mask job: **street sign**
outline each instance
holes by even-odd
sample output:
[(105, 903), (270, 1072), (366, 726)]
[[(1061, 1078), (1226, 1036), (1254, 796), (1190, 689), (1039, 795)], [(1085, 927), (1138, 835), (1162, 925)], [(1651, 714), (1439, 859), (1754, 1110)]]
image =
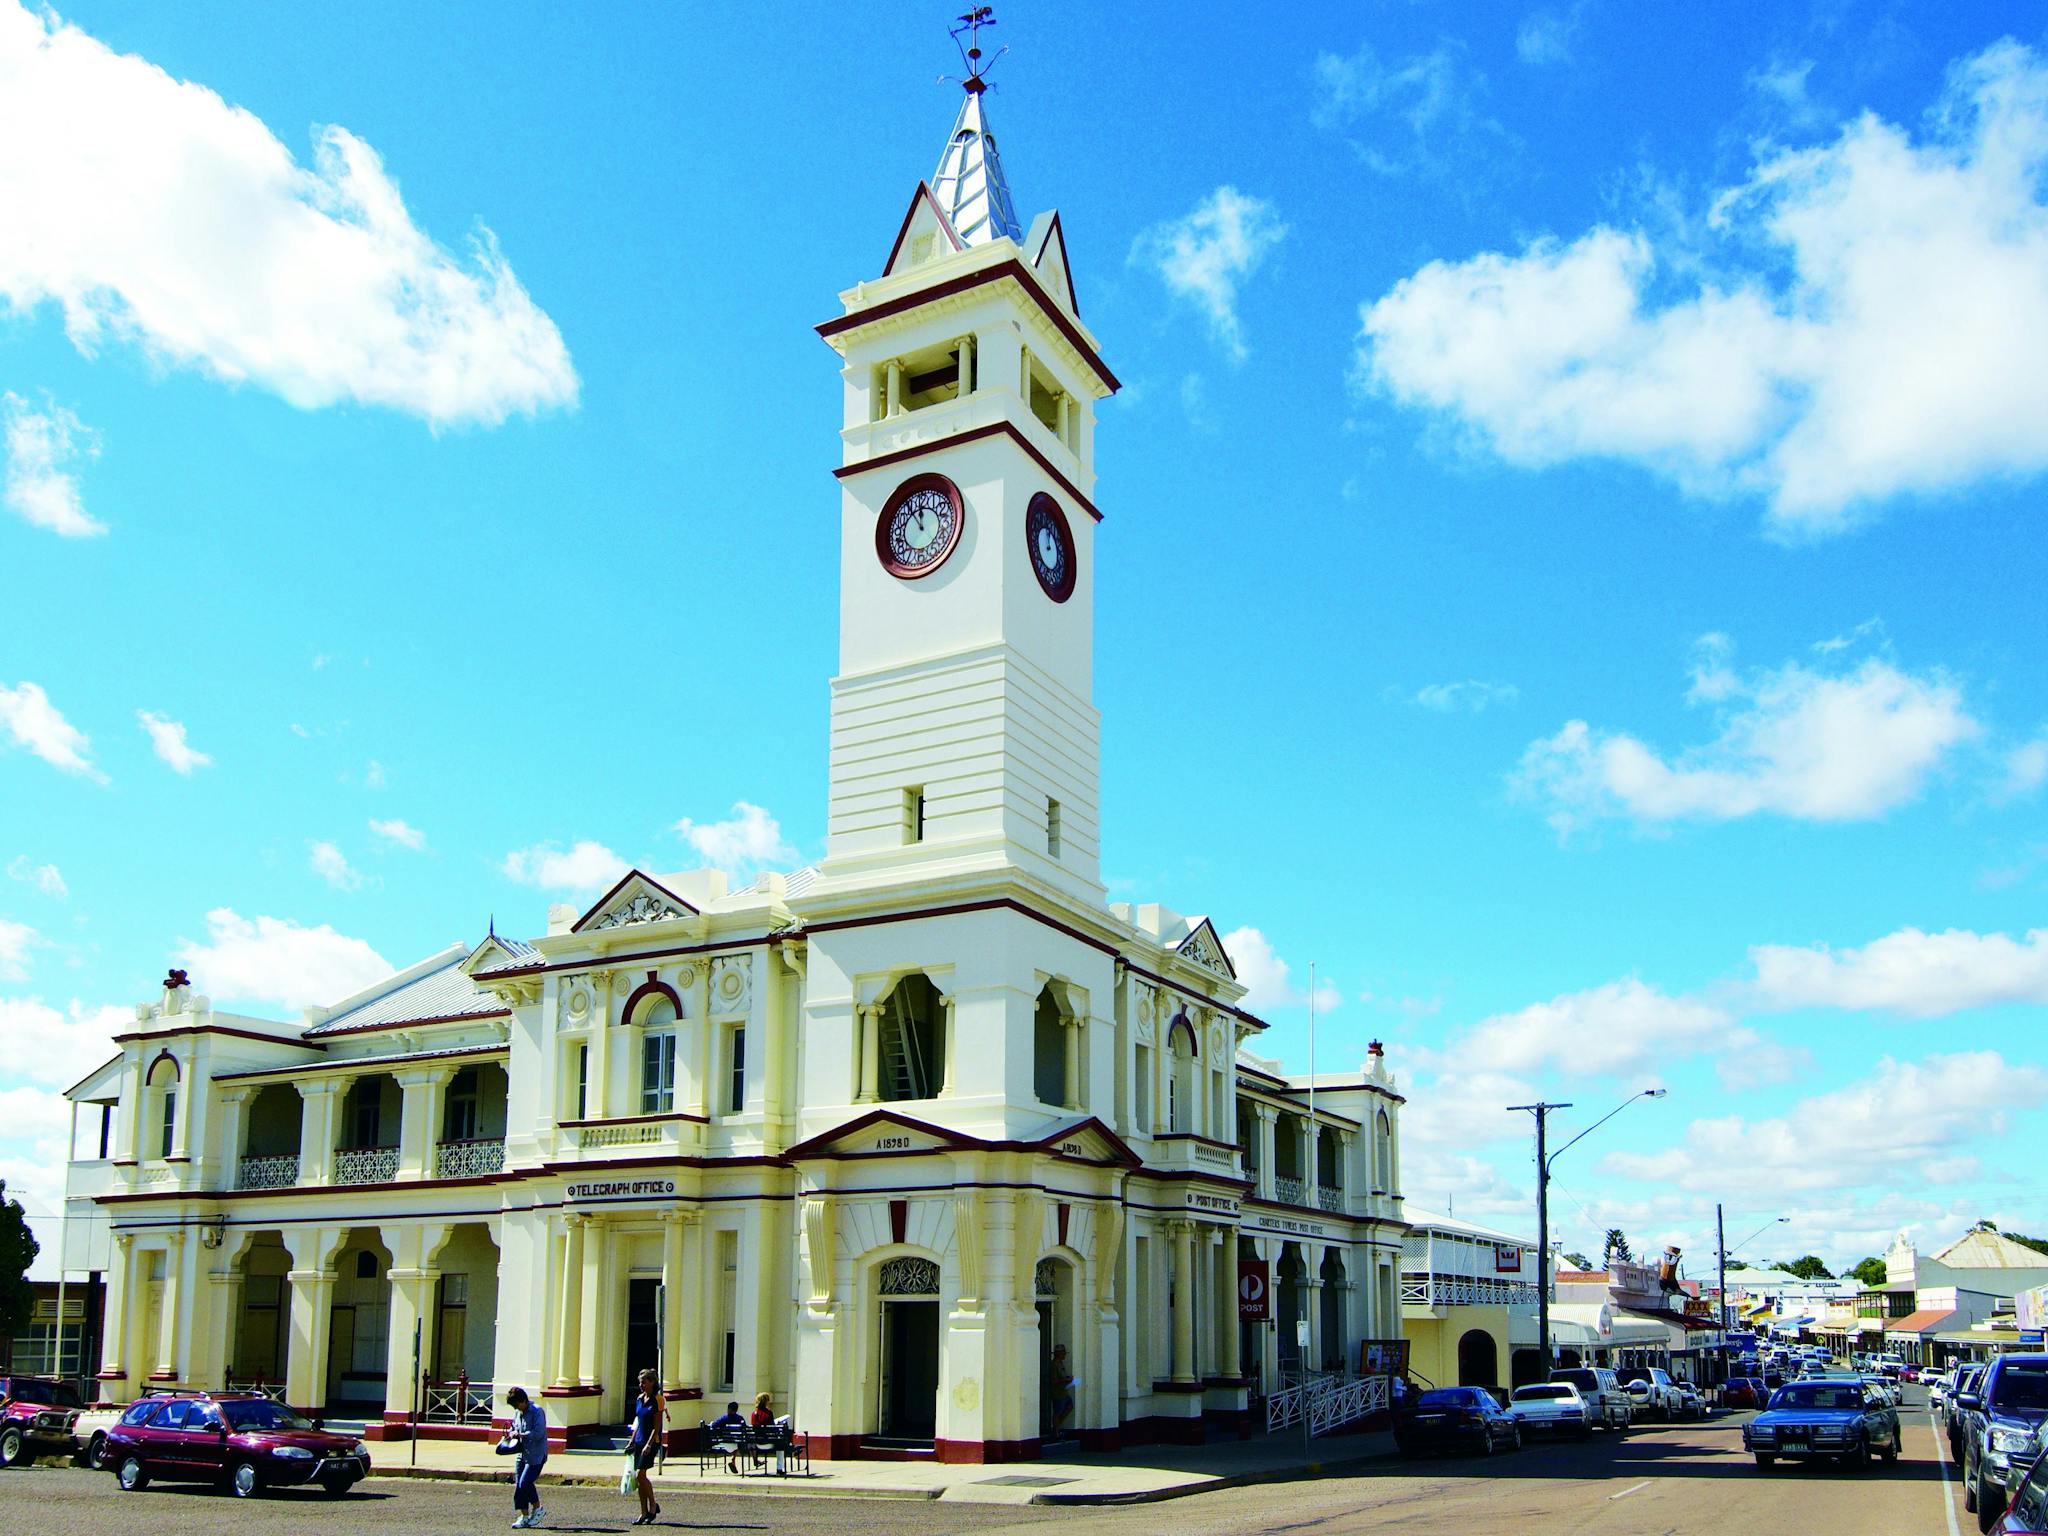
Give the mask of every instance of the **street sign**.
[(1267, 1261), (1260, 1259), (1240, 1259), (1238, 1282), (1241, 1319), (1265, 1321), (1270, 1315), (1270, 1293)]

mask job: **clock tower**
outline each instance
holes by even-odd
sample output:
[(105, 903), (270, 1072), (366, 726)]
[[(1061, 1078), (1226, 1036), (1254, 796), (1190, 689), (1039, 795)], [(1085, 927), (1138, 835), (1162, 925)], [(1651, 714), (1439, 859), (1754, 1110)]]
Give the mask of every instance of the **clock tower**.
[(1099, 717), (1091, 699), (1095, 536), (1093, 441), (1095, 404), (1118, 388), (1079, 313), (1059, 214), (1019, 222), (987, 115), (979, 51), (970, 51), (964, 98), (934, 175), (917, 186), (878, 275), (841, 294), (844, 313), (817, 328), (842, 359), (840, 660), (832, 688), (828, 852), (820, 877), (842, 887), (1020, 875), (1098, 908)]

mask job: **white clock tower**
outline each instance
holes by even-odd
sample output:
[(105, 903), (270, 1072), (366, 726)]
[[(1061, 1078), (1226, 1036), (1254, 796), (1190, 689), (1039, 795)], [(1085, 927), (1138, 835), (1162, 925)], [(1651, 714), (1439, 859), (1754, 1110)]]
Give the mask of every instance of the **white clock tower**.
[(826, 885), (861, 887), (1020, 872), (1094, 908), (1103, 900), (1098, 871), (1099, 718), (1092, 701), (1094, 406), (1118, 387), (1079, 316), (1059, 215), (1048, 212), (1021, 228), (984, 110), (985, 81), (975, 72), (933, 179), (919, 184), (878, 277), (842, 293), (844, 313), (818, 329), (843, 359), (840, 666), (833, 687)]

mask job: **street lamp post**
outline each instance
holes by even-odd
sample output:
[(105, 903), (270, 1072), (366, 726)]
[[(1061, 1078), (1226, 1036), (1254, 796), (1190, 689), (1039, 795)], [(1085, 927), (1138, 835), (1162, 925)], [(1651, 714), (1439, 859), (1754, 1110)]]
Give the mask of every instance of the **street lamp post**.
[(1508, 1107), (1510, 1111), (1528, 1111), (1535, 1116), (1538, 1172), (1539, 1300), (1539, 1343), (1541, 1363), (1541, 1380), (1547, 1381), (1551, 1375), (1553, 1357), (1549, 1330), (1550, 1290), (1550, 1250), (1548, 1239), (1547, 1194), (1552, 1165), (1558, 1157), (1638, 1099), (1664, 1097), (1669, 1090), (1660, 1087), (1641, 1090), (1623, 1101), (1552, 1154), (1546, 1151), (1547, 1114), (1551, 1111), (1573, 1107), (1570, 1102), (1551, 1103), (1543, 1102)]

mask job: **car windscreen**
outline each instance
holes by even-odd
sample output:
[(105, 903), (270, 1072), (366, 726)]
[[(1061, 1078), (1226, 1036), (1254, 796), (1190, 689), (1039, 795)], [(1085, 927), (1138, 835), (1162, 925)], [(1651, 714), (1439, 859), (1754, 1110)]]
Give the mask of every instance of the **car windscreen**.
[(1858, 1386), (1823, 1384), (1816, 1383), (1790, 1386), (1782, 1389), (1772, 1404), (1772, 1408), (1857, 1411), (1864, 1406), (1863, 1390)]
[(1447, 1408), (1472, 1406), (1470, 1393), (1463, 1389), (1436, 1389), (1424, 1393), (1419, 1400), (1419, 1406), (1423, 1408)]
[(1594, 1391), (1598, 1389), (1598, 1379), (1591, 1369), (1569, 1369), (1555, 1372), (1553, 1377), (1557, 1382), (1574, 1384), (1584, 1391)]
[(314, 1425), (287, 1407), (267, 1400), (227, 1401), (218, 1405), (230, 1428), (237, 1432), (256, 1430), (312, 1430)]
[(2009, 1360), (2002, 1364), (1991, 1396), (1991, 1406), (1998, 1408), (2037, 1410), (2048, 1410), (2048, 1361), (2017, 1362)]
[(1513, 1394), (1514, 1401), (1521, 1402), (1552, 1400), (1567, 1400), (1576, 1396), (1575, 1390), (1567, 1384), (1538, 1385), (1519, 1387)]
[(6, 1383), (6, 1394), (16, 1401), (27, 1404), (79, 1407), (77, 1396), (55, 1383), (27, 1378), (14, 1378)]

